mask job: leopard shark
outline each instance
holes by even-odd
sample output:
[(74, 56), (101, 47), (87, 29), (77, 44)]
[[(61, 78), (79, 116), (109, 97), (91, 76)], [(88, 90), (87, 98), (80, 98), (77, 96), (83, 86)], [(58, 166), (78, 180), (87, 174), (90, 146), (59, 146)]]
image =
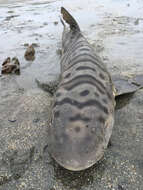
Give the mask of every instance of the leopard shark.
[(118, 95), (135, 92), (139, 86), (131, 84), (121, 92), (119, 90), (120, 83), (118, 79), (113, 80), (106, 66), (85, 37), (84, 37), (78, 24), (71, 14), (63, 7), (61, 7), (61, 12), (62, 16), (61, 21), (64, 28), (62, 38), (62, 55), (60, 65), (61, 63), (61, 73), (57, 87), (53, 94), (53, 99), (52, 108), (48, 132), (48, 148), (51, 155), (60, 165), (69, 170), (78, 171), (86, 169), (92, 166), (102, 158), (109, 142), (114, 124), (115, 102), (115, 96)]

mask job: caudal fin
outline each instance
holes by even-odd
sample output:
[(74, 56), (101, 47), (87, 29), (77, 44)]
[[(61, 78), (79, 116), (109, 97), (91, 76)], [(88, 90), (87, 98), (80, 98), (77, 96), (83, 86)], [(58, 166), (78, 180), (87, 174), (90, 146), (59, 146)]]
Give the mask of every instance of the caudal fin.
[(72, 30), (76, 30), (80, 31), (79, 25), (78, 25), (76, 21), (67, 10), (63, 7), (61, 7), (61, 14), (63, 15), (63, 19), (66, 20), (64, 21), (70, 25), (70, 29)]

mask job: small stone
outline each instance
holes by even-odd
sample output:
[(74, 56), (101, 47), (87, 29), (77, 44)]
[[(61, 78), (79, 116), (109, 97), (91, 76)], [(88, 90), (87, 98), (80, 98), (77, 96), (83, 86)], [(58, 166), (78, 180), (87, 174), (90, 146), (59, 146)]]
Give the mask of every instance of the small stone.
[(95, 24), (91, 24), (90, 27), (95, 27)]
[(30, 45), (28, 43), (24, 43), (24, 47), (28, 47)]
[(37, 118), (32, 121), (35, 123), (36, 123), (40, 121), (40, 120), (41, 119)]
[(20, 16), (18, 15), (10, 15), (12, 16), (7, 16), (5, 19), (5, 21), (9, 21), (13, 18)]
[(56, 21), (55, 20), (54, 25), (57, 25), (58, 23), (58, 21)]
[(136, 25), (140, 24), (139, 23), (139, 19), (138, 17), (134, 23)]
[(9, 11), (6, 13), (14, 13), (14, 11)]
[(9, 56), (8, 58), (6, 58), (2, 65), (2, 69), (1, 73), (4, 74), (20, 74), (20, 65), (19, 61), (17, 57), (13, 57), (12, 60)]
[(30, 45), (29, 45), (26, 51), (24, 56), (27, 61), (33, 61), (35, 58), (35, 50), (32, 44)]
[(32, 43), (32, 46), (35, 47), (39, 47), (41, 46), (37, 43)]
[(44, 22), (43, 25), (48, 25), (48, 23), (46, 22)]
[(9, 122), (16, 122), (18, 120), (14, 119), (8, 119)]

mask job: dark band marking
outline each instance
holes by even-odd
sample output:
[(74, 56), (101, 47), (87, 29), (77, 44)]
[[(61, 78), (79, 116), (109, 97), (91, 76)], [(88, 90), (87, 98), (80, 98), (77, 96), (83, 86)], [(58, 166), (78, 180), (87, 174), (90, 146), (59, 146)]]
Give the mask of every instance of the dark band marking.
[(85, 83), (86, 85), (87, 83), (92, 85), (96, 87), (100, 93), (106, 94), (105, 93), (105, 87), (102, 82), (97, 79), (91, 75), (87, 75), (87, 74), (85, 75), (79, 75), (75, 77), (69, 81), (61, 84), (61, 85), (65, 87), (66, 90), (71, 90), (76, 87), (80, 85)]
[(89, 90), (85, 90), (81, 92), (80, 95), (81, 96), (86, 96), (90, 93)]
[(107, 95), (110, 100), (114, 99), (113, 98), (113, 97), (107, 90)]
[[(75, 39), (69, 46), (67, 50), (65, 55), (67, 55), (65, 56), (67, 60), (67, 56), (69, 57), (70, 54), (76, 50), (78, 50), (76, 49), (82, 47), (86, 46), (90, 48), (91, 50), (91, 46), (90, 45), (84, 37), (83, 39), (83, 37), (79, 32)], [(63, 62), (62, 60), (61, 64)]]
[(77, 71), (82, 70), (91, 70), (95, 72), (97, 71), (93, 68), (88, 66), (80, 66), (76, 68)]
[(87, 117), (84, 117), (79, 114), (78, 114), (74, 116), (69, 118), (69, 120), (73, 122), (76, 121), (80, 121), (89, 122), (91, 119)]
[(57, 118), (60, 116), (60, 112), (58, 111), (57, 110), (54, 114), (54, 117)]
[(64, 77), (65, 79), (70, 77), (71, 75), (71, 73), (69, 73)]
[[(88, 53), (88, 54), (92, 51), (88, 48), (85, 48), (89, 46), (85, 45), (81, 45), (79, 46), (74, 48), (70, 55), (66, 58), (70, 58), (69, 57), (71, 58), (72, 56), (74, 60), (74, 57), (80, 55), (82, 52), (83, 54), (83, 50), (85, 54)], [(67, 59), (66, 60), (67, 62)], [(69, 62), (69, 64), (70, 64), (70, 63)]]
[[(88, 62), (94, 64), (94, 66), (98, 66), (103, 72), (107, 72), (103, 67), (99, 65), (95, 59), (90, 59), (92, 58), (90, 54), (89, 56), (88, 53), (84, 58), (84, 54), (79, 55), (82, 57), (80, 60), (75, 60), (75, 62), (73, 62), (73, 59), (71, 62), (69, 66), (69, 68), (68, 66), (66, 70), (70, 69), (72, 67), (77, 64), (82, 63)], [(89, 58), (87, 58), (88, 55)], [(79, 56), (78, 57), (79, 59)]]
[(101, 73), (100, 72), (99, 77), (104, 80), (105, 80), (105, 76)]
[[(70, 44), (67, 48), (65, 52), (64, 51), (64, 55), (61, 61), (61, 65), (63, 61), (66, 61), (63, 59), (67, 59), (67, 55), (68, 57), (71, 50), (75, 43), (76, 44), (80, 42), (81, 41), (77, 41), (81, 38), (82, 39), (84, 38), (82, 36), (79, 32), (78, 35), (77, 34), (73, 42), (71, 43)], [(67, 45), (64, 44), (69, 43), (68, 39), (65, 40), (63, 40), (62, 44), (63, 42), (63, 47)], [(68, 42), (67, 43), (67, 41), (68, 41)], [(65, 48), (64, 49), (65, 51)]]
[[(89, 44), (85, 43), (85, 41), (81, 41), (81, 43), (75, 44), (76, 45), (72, 47), (69, 53), (71, 53), (75, 51), (77, 51), (77, 48), (80, 52), (80, 50), (85, 48), (85, 49), (89, 51), (90, 50), (92, 49), (90, 48)], [(89, 48), (86, 48), (87, 47)]]
[[(82, 43), (82, 44), (86, 42), (85, 39), (83, 39), (83, 37), (81, 37), (80, 34), (79, 37), (81, 37), (82, 40), (80, 40), (78, 38), (76, 35), (77, 39), (75, 39), (75, 42), (71, 43), (66, 51), (66, 56), (68, 54), (69, 55), (69, 53), (71, 53), (72, 50), (73, 50), (73, 48), (75, 49), (75, 48), (79, 44)], [(79, 40), (79, 41), (78, 41)]]
[[(75, 43), (80, 42), (78, 41), (80, 38), (83, 39), (83, 35), (82, 37), (81, 33), (78, 32), (76, 36), (74, 34), (72, 38), (74, 38), (76, 39), (73, 39), (72, 44), (71, 42), (67, 50), (65, 51), (69, 51), (70, 49), (71, 48), (72, 48)], [(67, 40), (63, 41), (63, 45), (64, 44), (70, 39), (66, 39)]]
[(56, 97), (62, 96), (60, 95), (62, 94), (58, 92), (57, 94), (56, 92)]
[(96, 97), (99, 97), (99, 94), (96, 92), (94, 93)]
[[(79, 54), (73, 57), (74, 58), (70, 61), (69, 65), (70, 63), (72, 65), (74, 61), (77, 61), (77, 59), (80, 63), (80, 58), (83, 59), (83, 58), (86, 59), (87, 57), (91, 59), (89, 60), (94, 60), (95, 64), (98, 66), (99, 65), (101, 67), (99, 64), (100, 61), (97, 59), (97, 57), (90, 53), (80, 53), (79, 51)], [(103, 66), (102, 69), (104, 69)]]
[(72, 86), (65, 86), (64, 88), (69, 91), (73, 89), (78, 86), (82, 85), (87, 84), (91, 85), (97, 88), (97, 89), (101, 94), (105, 94), (105, 90), (102, 90), (99, 86), (98, 87), (96, 83), (95, 85), (95, 82), (84, 80), (82, 81), (77, 81), (76, 83), (72, 84), (70, 85)]
[(69, 48), (69, 51), (73, 51), (77, 49), (78, 48), (86, 46), (90, 47), (90, 46), (86, 40), (82, 38), (81, 39), (83, 40), (78, 41), (73, 44), (72, 45), (70, 50)]
[(89, 101), (79, 102), (73, 99), (68, 98), (64, 98), (64, 99), (60, 101), (56, 101), (54, 105), (54, 107), (58, 105), (61, 105), (59, 106), (66, 104), (70, 104), (68, 105), (74, 106), (80, 109), (82, 109), (89, 106), (95, 106), (99, 108), (101, 110), (106, 114), (108, 114), (108, 109), (98, 101), (94, 99), (88, 100)]
[(104, 118), (101, 116), (99, 116), (98, 120), (100, 121), (98, 122), (105, 123), (105, 118)]
[(107, 102), (108, 104), (107, 99), (104, 98), (102, 99), (105, 104), (107, 104)]
[(85, 46), (84, 44), (83, 48), (79, 48), (80, 53), (82, 51), (89, 51), (87, 52), (92, 51), (90, 49), (85, 47)]
[[(76, 36), (75, 40), (72, 45), (72, 47), (75, 43), (79, 42), (80, 39), (83, 39), (83, 37), (81, 33), (78, 33)], [(74, 36), (75, 36), (75, 35), (74, 34)]]
[[(84, 49), (85, 51), (85, 49), (89, 51), (91, 50), (87, 48), (84, 47), (89, 47), (89, 45), (87, 44), (83, 44), (83, 43), (79, 45), (79, 43), (77, 44), (73, 47), (70, 49), (69, 49), (68, 53), (67, 51), (65, 55), (61, 61), (61, 65), (64, 63), (62, 62), (66, 62), (69, 58), (70, 57), (74, 56), (73, 57), (75, 56), (71, 54), (74, 54), (76, 50), (79, 55), (80, 53), (80, 51)], [(84, 41), (79, 41), (82, 42), (86, 42)], [(78, 45), (80, 46), (75, 46)], [(78, 52), (77, 50), (78, 48)], [(81, 48), (83, 49), (80, 49)]]

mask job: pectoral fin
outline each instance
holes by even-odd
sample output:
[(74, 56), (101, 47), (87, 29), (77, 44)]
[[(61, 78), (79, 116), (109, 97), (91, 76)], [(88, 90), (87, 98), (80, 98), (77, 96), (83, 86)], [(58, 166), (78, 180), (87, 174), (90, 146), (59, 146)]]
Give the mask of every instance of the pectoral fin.
[(131, 94), (135, 92), (141, 88), (143, 88), (143, 74), (139, 74), (141, 75), (134, 75), (128, 76), (120, 75), (112, 76), (112, 80), (116, 90), (115, 95), (116, 97), (119, 96), (126, 94)]
[(57, 89), (60, 81), (60, 76), (59, 76), (55, 79), (51, 80), (47, 82), (43, 82), (37, 79), (35, 79), (35, 83), (36, 82), (38, 87), (47, 92), (52, 96), (53, 96)]

